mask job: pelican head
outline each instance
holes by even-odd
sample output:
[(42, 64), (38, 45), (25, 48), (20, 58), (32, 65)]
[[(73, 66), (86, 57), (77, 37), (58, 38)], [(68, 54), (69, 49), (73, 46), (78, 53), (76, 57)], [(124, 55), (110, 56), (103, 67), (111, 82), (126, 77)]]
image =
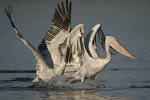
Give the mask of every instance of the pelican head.
[(106, 36), (106, 41), (105, 42), (106, 44), (104, 45), (108, 45), (114, 49), (119, 53), (130, 58), (134, 59), (135, 58), (127, 49), (126, 50), (124, 46), (123, 48), (123, 45), (114, 37), (110, 36)]

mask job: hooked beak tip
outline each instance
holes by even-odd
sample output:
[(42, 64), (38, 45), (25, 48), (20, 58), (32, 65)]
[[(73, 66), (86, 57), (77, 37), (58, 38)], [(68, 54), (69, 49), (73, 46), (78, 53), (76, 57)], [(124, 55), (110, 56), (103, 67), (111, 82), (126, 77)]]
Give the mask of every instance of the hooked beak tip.
[(135, 56), (131, 55), (130, 57), (131, 59), (135, 59)]

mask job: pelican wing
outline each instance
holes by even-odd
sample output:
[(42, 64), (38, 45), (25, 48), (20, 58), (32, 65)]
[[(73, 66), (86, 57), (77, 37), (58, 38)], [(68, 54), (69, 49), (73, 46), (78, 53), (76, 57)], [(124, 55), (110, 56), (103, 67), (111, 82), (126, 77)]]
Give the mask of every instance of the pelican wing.
[(69, 34), (70, 30), (71, 18), (71, 7), (72, 3), (67, 0), (66, 1), (66, 3), (62, 2), (59, 4), (57, 4), (57, 8), (55, 10), (54, 15), (52, 20), (52, 24), (50, 28), (46, 34), (45, 35), (43, 39), (38, 48), (40, 52), (43, 56), (49, 65), (51, 61), (50, 59), (50, 55), (52, 60), (53, 60), (53, 64), (55, 65), (59, 65), (61, 62), (63, 53), (65, 52), (63, 51), (65, 47), (66, 43), (66, 39)]
[(85, 47), (88, 53), (91, 57), (100, 57), (100, 52), (99, 52), (102, 48), (104, 51), (105, 47), (105, 37), (104, 33), (101, 28), (100, 24), (98, 24), (94, 26), (90, 31), (85, 38)]
[[(67, 57), (66, 59), (68, 63), (66, 67), (65, 72), (66, 76), (69, 76), (75, 72), (78, 71), (79, 68), (82, 62), (82, 58), (84, 54), (84, 50), (82, 42), (83, 34), (84, 36), (83, 32), (84, 34), (83, 30), (84, 30), (83, 24), (80, 24), (76, 26), (70, 33), (67, 39), (66, 48), (67, 46)], [(68, 74), (70, 75), (67, 75)]]
[(76, 61), (76, 59), (80, 58), (83, 54), (83, 50), (82, 41), (81, 41), (83, 36), (83, 32), (79, 30), (81, 30), (82, 29), (83, 31), (83, 26), (84, 25), (80, 24), (76, 26), (70, 33), (67, 39), (67, 45), (66, 45), (69, 50), (68, 51), (69, 55), (68, 53), (68, 62), (75, 61)]
[[(88, 55), (92, 57), (92, 55), (90, 51), (89, 44), (90, 38), (92, 34), (94, 31), (95, 30), (90, 30), (90, 31), (86, 36), (84, 39), (85, 49), (86, 47), (87, 53), (90, 54)], [(92, 44), (93, 46), (93, 43)], [(92, 49), (93, 49), (93, 48), (92, 47)]]
[[(19, 32), (16, 27), (12, 20), (11, 15), (12, 8), (8, 6), (5, 10), (5, 12), (7, 16), (8, 17), (11, 24), (13, 28), (13, 29), (15, 32), (19, 40), (31, 51), (36, 60), (39, 65), (39, 66), (44, 67), (40, 69), (43, 69), (48, 68), (48, 66), (45, 61), (41, 55), (38, 51), (38, 50), (35, 49), (33, 45), (26, 40), (25, 39)], [(50, 69), (51, 71), (53, 70), (51, 69)]]
[(99, 28), (96, 35), (94, 39), (94, 43), (100, 50), (100, 45), (101, 47), (104, 51), (105, 47), (105, 35), (101, 27), (99, 27)]

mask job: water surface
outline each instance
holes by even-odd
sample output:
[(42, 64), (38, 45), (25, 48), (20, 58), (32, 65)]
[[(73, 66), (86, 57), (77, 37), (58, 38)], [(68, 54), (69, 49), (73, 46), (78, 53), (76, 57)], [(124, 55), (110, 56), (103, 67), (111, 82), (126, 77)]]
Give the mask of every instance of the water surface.
[[(90, 99), (97, 100), (150, 100), (150, 79), (149, 74), (150, 68), (149, 64), (150, 60), (149, 55), (150, 57), (150, 39), (149, 41), (150, 33), (150, 1), (148, 0), (95, 0), (90, 1), (84, 0), (77, 0), (73, 1), (72, 22), (72, 27), (80, 23), (85, 24), (85, 32), (87, 33), (93, 25), (98, 23), (102, 24), (102, 28), (106, 35), (110, 35), (114, 36), (124, 44), (124, 45), (136, 58), (135, 60), (129, 59), (118, 54), (114, 56), (111, 62), (101, 75), (97, 76), (97, 81), (102, 83), (106, 85), (106, 88), (90, 89), (84, 88), (80, 89), (66, 90), (58, 90), (42, 88), (32, 88), (33, 83), (30, 82), (35, 76), (35, 59), (19, 40), (17, 39), (15, 34), (12, 30), (11, 26), (8, 19), (4, 13), (4, 7), (9, 4), (13, 5), (13, 11), (12, 16), (15, 23), (22, 34), (36, 47), (38, 46), (42, 39), (44, 34), (46, 33), (49, 28), (51, 19), (53, 15), (54, 9), (56, 7), (56, 3), (61, 0), (52, 1), (48, 0), (43, 1), (37, 0), (1, 0), (0, 3), (0, 100), (19, 100), (48, 100), (46, 99), (55, 100), (92, 100)], [(77, 86), (83, 85), (80, 82)]]

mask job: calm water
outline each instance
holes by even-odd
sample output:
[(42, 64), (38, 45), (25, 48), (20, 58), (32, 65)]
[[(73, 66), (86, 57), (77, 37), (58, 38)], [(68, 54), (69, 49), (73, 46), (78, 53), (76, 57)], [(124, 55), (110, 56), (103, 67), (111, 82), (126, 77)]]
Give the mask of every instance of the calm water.
[(113, 57), (112, 61), (104, 71), (103, 73), (97, 77), (97, 81), (105, 84), (106, 88), (92, 89), (84, 88), (83, 89), (84, 85), (80, 83), (76, 84), (78, 88), (70, 90), (60, 90), (41, 88), (32, 88), (31, 80), (35, 77), (34, 68), (35, 70), (35, 60), (26, 48), (20, 42), (16, 37), (13, 31), (7, 18), (4, 13), (4, 7), (9, 4), (13, 5), (13, 11), (12, 15), (15, 23), (20, 30), (20, 31), (33, 45), (37, 47), (44, 35), (47, 31), (49, 27), (50, 23), (56, 4), (59, 0), (54, 1), (46, 0), (43, 2), (39, 0), (0, 0), (0, 100), (48, 100), (46, 99), (53, 100), (114, 100), (150, 100), (150, 56), (150, 44), (149, 46), (150, 40), (150, 1), (148, 0), (95, 0), (74, 0), (73, 2), (72, 23), (72, 27), (80, 23), (85, 24), (85, 31), (88, 32), (92, 26), (98, 23), (102, 24), (102, 28), (106, 35), (110, 35), (114, 36), (124, 44), (128, 50), (134, 54), (136, 58), (135, 60), (129, 59), (118, 54)]

